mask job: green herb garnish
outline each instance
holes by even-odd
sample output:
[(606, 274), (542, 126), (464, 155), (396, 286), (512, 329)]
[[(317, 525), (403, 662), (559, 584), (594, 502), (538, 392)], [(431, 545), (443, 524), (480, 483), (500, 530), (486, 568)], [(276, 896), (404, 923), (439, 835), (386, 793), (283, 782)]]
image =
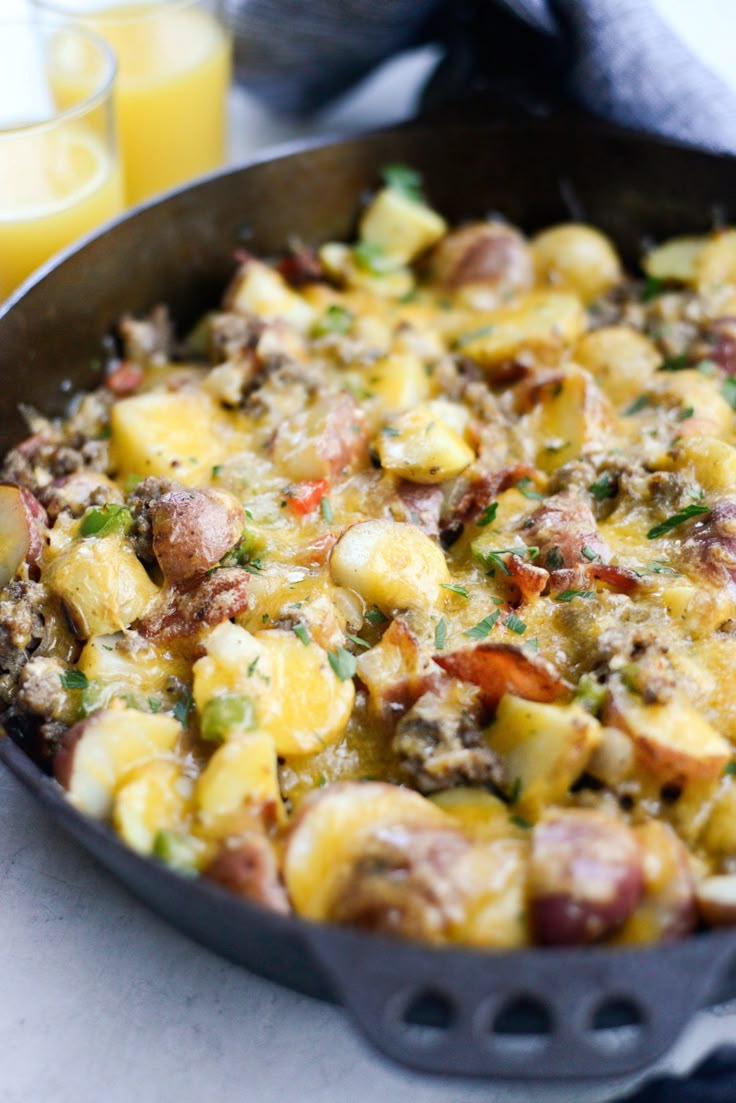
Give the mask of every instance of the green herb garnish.
[(511, 613), (503, 623), (505, 627), (516, 634), (521, 635), (525, 633), (527, 629), (527, 625), (515, 614)]
[(490, 335), (496, 327), (492, 324), (487, 324), (458, 337), (455, 343), (457, 348), (461, 348), (483, 337)]
[(536, 490), (532, 481), (527, 475), (516, 484), (517, 489), (527, 498), (531, 500), (536, 500), (540, 501), (544, 500), (544, 495)]
[(437, 650), (442, 650), (445, 646), (447, 635), (447, 623), (444, 615), (437, 624), (435, 630), (435, 646)]
[(724, 381), (722, 389), (722, 393), (727, 402), (731, 405), (732, 408), (736, 409), (736, 378), (729, 378)]
[(322, 517), (328, 524), (334, 521), (334, 515), (331, 504), (328, 498), (322, 496), (320, 503), (320, 509)]
[(617, 494), (615, 483), (610, 474), (604, 473), (601, 477), (588, 488), (596, 500), (600, 502), (613, 497)]
[(85, 690), (89, 684), (89, 680), (82, 670), (71, 669), (63, 672), (60, 676), (60, 680), (63, 688), (69, 690)]
[(488, 615), (475, 625), (464, 632), (464, 635), (476, 639), (484, 639), (489, 635), (500, 617), (500, 611), (496, 610)]
[(531, 829), (533, 824), (520, 815), (516, 814), (510, 817), (510, 822), (521, 829)]
[(370, 649), (371, 644), (362, 638), (356, 635), (350, 633), (346, 633), (347, 638), (352, 641), (355, 645), (365, 649)]
[(637, 397), (624, 411), (624, 416), (632, 416), (637, 413), (650, 404), (650, 399), (648, 395), (642, 394)]
[(694, 503), (680, 510), (659, 524), (655, 526), (647, 532), (647, 538), (651, 540), (666, 534), (693, 518), (710, 512), (710, 506)]
[(313, 337), (320, 337), (328, 335), (343, 335), (349, 332), (355, 320), (351, 311), (339, 304), (331, 304), (319, 320), (315, 322), (311, 331)]
[(352, 679), (356, 672), (357, 666), (355, 656), (342, 647), (338, 647), (336, 652), (328, 652), (328, 660), (333, 671), (340, 680), (345, 681)]
[(476, 524), (480, 527), (486, 527), (495, 521), (498, 509), (498, 502), (493, 502), (486, 507), (476, 521)]
[(365, 619), (374, 626), (379, 626), (386, 622), (388, 618), (377, 608), (369, 609), (365, 615)]
[(682, 355), (666, 357), (663, 361), (658, 370), (665, 372), (675, 372), (689, 369), (691, 365), (687, 356), (683, 354)]
[(581, 554), (588, 560), (592, 562), (599, 558), (598, 554), (589, 545), (585, 545), (581, 550)]
[(440, 584), (442, 588), (460, 596), (466, 599), (469, 597), (468, 591), (461, 585), (452, 583), (446, 584)]
[(193, 700), (190, 694), (179, 700), (174, 707), (173, 712), (176, 719), (180, 722), (183, 727), (187, 726), (190, 713), (193, 706)]
[(358, 268), (372, 275), (379, 276), (384, 275), (397, 267), (396, 261), (385, 253), (383, 247), (376, 243), (365, 241), (360, 241), (352, 249), (353, 259)]
[(308, 646), (310, 643), (310, 636), (306, 626), (300, 623), (291, 626), (294, 633), (304, 646)]
[(577, 598), (585, 599), (589, 599), (595, 596), (595, 591), (584, 591), (573, 589), (567, 589), (557, 595), (552, 599), (557, 602), (568, 603)]
[(423, 184), (421, 173), (404, 164), (398, 163), (392, 163), (385, 166), (381, 171), (382, 178), (386, 186), (392, 190), (398, 192), (411, 201), (419, 203), (424, 203), (422, 188)]

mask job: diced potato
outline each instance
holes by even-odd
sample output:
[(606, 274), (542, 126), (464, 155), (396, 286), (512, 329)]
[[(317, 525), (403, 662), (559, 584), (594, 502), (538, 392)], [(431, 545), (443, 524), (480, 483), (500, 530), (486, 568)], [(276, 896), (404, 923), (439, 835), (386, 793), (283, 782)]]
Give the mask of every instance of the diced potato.
[(536, 405), (528, 417), (527, 435), (537, 443), (535, 465), (545, 471), (551, 471), (579, 457), (584, 447), (594, 443), (604, 446), (608, 435), (615, 425), (615, 416), (606, 397), (593, 381), (588, 373), (571, 366), (566, 372), (541, 385)]
[(653, 775), (663, 784), (683, 784), (691, 779), (705, 781), (719, 777), (731, 755), (731, 746), (690, 703), (683, 695), (665, 703), (645, 704), (642, 698), (626, 690), (622, 684), (613, 686), (604, 711), (604, 721), (621, 728), (632, 737), (640, 768)]
[(326, 243), (319, 251), (320, 260), (325, 270), (333, 279), (346, 285), (348, 289), (368, 292), (381, 298), (401, 298), (413, 290), (415, 281), (412, 272), (406, 267), (391, 267), (387, 271), (373, 272), (361, 267), (356, 263), (352, 248), (340, 243)]
[(187, 806), (193, 788), (191, 780), (184, 775), (181, 764), (171, 759), (152, 759), (129, 771), (115, 795), (113, 814), (113, 824), (126, 843), (140, 854), (152, 854), (156, 837), (160, 831), (176, 831), (181, 829), (185, 821)]
[(284, 862), (284, 875), (289, 895), (297, 911), (306, 918), (322, 920), (329, 916), (334, 894), (342, 877), (358, 855), (366, 836), (381, 830), (390, 831), (392, 827), (405, 825), (445, 828), (453, 826), (452, 818), (416, 792), (388, 784), (364, 782), (336, 784), (306, 801), (293, 824), (287, 844)]
[(730, 775), (726, 775), (721, 782), (712, 802), (711, 810), (700, 841), (710, 852), (726, 856), (736, 854), (736, 779)]
[(707, 495), (732, 493), (736, 485), (736, 449), (731, 445), (715, 437), (694, 435), (678, 441), (664, 466), (677, 471), (691, 472)]
[(253, 314), (267, 321), (282, 318), (301, 330), (307, 330), (316, 318), (312, 307), (298, 294), (292, 290), (278, 272), (269, 266), (255, 259), (249, 259), (242, 267), (228, 290), (225, 300), (225, 308), (241, 314)]
[(525, 351), (545, 361), (557, 359), (563, 348), (577, 339), (585, 330), (585, 316), (581, 302), (576, 295), (564, 292), (539, 291), (523, 296), (514, 303), (478, 316), (478, 325), (462, 336), (460, 342), (462, 353), (482, 366), (491, 368), (505, 361), (511, 360)]
[(471, 417), (469, 408), (460, 402), (452, 401), (443, 397), (438, 397), (427, 402), (426, 407), (431, 413), (433, 417), (439, 420), (452, 429), (460, 436), (464, 438), (470, 424)]
[(712, 235), (697, 256), (694, 267), (696, 288), (699, 293), (706, 296), (721, 289), (725, 285), (736, 285), (736, 230), (730, 229)]
[(429, 484), (442, 482), (459, 474), (475, 460), (475, 453), (463, 440), (461, 436), (444, 421), (438, 418), (425, 406), (418, 406), (399, 416), (379, 434), (376, 446), (381, 463), (384, 469), (416, 482)]
[(621, 325), (598, 328), (583, 335), (574, 350), (574, 357), (577, 363), (590, 372), (611, 401), (617, 406), (629, 404), (640, 395), (654, 375), (662, 360), (661, 354), (647, 337), (630, 327)]
[(151, 581), (131, 546), (122, 536), (112, 534), (108, 536), (74, 541), (52, 561), (46, 572), (46, 581), (50, 588), (62, 601), (77, 635), (84, 640), (92, 636), (111, 634), (127, 627), (141, 616), (160, 592)]
[(713, 926), (732, 926), (736, 924), (736, 874), (705, 877), (696, 885), (696, 899), (700, 915), (709, 924)]
[(375, 604), (385, 613), (411, 608), (426, 609), (437, 605), (442, 597), (441, 584), (451, 582), (443, 551), (415, 525), (387, 520), (370, 520), (353, 525), (344, 532), (333, 549), (330, 560), (331, 576), (337, 584), (357, 591), (368, 604)]
[(563, 800), (574, 782), (584, 770), (590, 756), (600, 740), (600, 724), (579, 705), (560, 706), (527, 701), (508, 694), (501, 699), (495, 721), (486, 734), (491, 747), (502, 756), (511, 791), (519, 790), (515, 805), (523, 815), (536, 818), (547, 805)]
[(344, 469), (367, 460), (367, 427), (364, 413), (351, 396), (346, 393), (338, 396), (330, 396), (290, 416), (279, 425), (272, 448), (273, 457), (288, 477), (295, 481), (316, 480), (340, 474)]
[(434, 211), (425, 204), (414, 200), (396, 189), (384, 188), (377, 193), (365, 211), (360, 221), (360, 239), (380, 247), (386, 255), (396, 259), (401, 264), (408, 263), (431, 246), (443, 236), (447, 229), (445, 221)]
[(681, 938), (692, 931), (697, 921), (694, 879), (687, 850), (673, 829), (666, 823), (656, 820), (650, 820), (634, 827), (633, 832), (641, 848), (643, 857), (644, 896), (614, 941), (624, 944), (642, 944)]
[(357, 657), (357, 674), (369, 692), (371, 705), (375, 712), (387, 718), (399, 707), (405, 708), (414, 703), (424, 691), (427, 678), (438, 673), (437, 668), (432, 664), (430, 654), (420, 648), (416, 637), (401, 620), (396, 619), (387, 628), (380, 642)]
[(531, 254), (527, 242), (519, 231), (504, 223), (491, 221), (470, 223), (448, 233), (432, 252), (429, 265), (430, 276), (433, 283), (455, 294), (460, 301), (476, 309), (491, 309), (515, 293), (528, 290), (532, 286), (534, 275)]
[(131, 769), (149, 760), (172, 752), (182, 731), (179, 723), (171, 716), (147, 714), (131, 709), (112, 709), (94, 714), (67, 731), (54, 761), (54, 772), (57, 780), (68, 792), (69, 799), (79, 810), (99, 819), (107, 817), (112, 810), (114, 793), (118, 784)]
[(459, 787), (431, 794), (428, 798), (445, 812), (456, 818), (467, 833), (482, 839), (507, 838), (515, 832), (509, 818), (509, 807), (504, 801), (482, 788)]
[(141, 478), (151, 475), (171, 477), (190, 486), (199, 482), (225, 454), (225, 444), (212, 400), (203, 393), (182, 392), (146, 393), (117, 401), (111, 410), (111, 460), (120, 477), (134, 476)]
[(297, 618), (307, 629), (311, 638), (329, 651), (344, 643), (346, 631), (358, 632), (363, 621), (363, 603), (357, 594), (336, 585), (327, 573), (309, 574), (298, 582), (290, 581), (290, 571), (280, 574), (270, 572), (252, 576), (250, 594), (252, 600), (246, 612), (238, 616), (237, 623), (252, 632), (260, 631), (265, 623), (274, 623), (282, 619)]
[(598, 298), (621, 280), (622, 272), (620, 261), (609, 239), (593, 227), (581, 224), (570, 223), (553, 227), (542, 232), (532, 240), (531, 247), (538, 282), (576, 292), (586, 303)]
[(77, 665), (90, 682), (100, 683), (119, 688), (122, 695), (127, 690), (165, 702), (167, 685), (171, 678), (186, 680), (188, 673), (188, 665), (184, 657), (158, 648), (130, 633), (126, 637), (121, 634), (92, 636), (84, 645)]
[(685, 412), (692, 411), (686, 419), (678, 423), (677, 435), (694, 435), (705, 436), (733, 436), (734, 410), (711, 381), (696, 370), (685, 370), (674, 373), (665, 373), (649, 390), (652, 400), (679, 407)]
[(453, 937), (474, 946), (505, 948), (519, 947), (528, 943), (527, 892), (528, 845), (526, 840), (497, 838), (471, 848), (459, 865), (458, 874), (464, 889), (465, 915)]
[(692, 284), (696, 277), (698, 260), (709, 239), (703, 236), (682, 236), (669, 239), (646, 254), (642, 261), (642, 266), (647, 276), (658, 280)]
[(430, 381), (419, 357), (409, 354), (393, 354), (368, 365), (362, 369), (361, 380), (366, 392), (373, 401), (368, 400), (378, 415), (382, 413), (394, 413), (416, 406), (430, 396)]
[(269, 820), (285, 821), (286, 814), (278, 783), (276, 750), (273, 737), (264, 731), (255, 731), (247, 734), (240, 734), (224, 743), (218, 748), (198, 778), (195, 797), (199, 820), (209, 836), (228, 834), (239, 813), (247, 806), (261, 810)]
[(313, 641), (306, 647), (291, 631), (277, 630), (264, 631), (252, 635), (238, 625), (223, 622), (204, 639), (206, 654), (194, 664), (194, 699), (200, 715), (210, 700), (222, 694), (237, 694), (252, 698), (255, 705), (257, 727), (273, 739), (279, 756), (313, 754), (338, 738), (346, 727), (353, 706), (355, 691), (352, 679), (341, 680), (332, 669), (326, 651)]

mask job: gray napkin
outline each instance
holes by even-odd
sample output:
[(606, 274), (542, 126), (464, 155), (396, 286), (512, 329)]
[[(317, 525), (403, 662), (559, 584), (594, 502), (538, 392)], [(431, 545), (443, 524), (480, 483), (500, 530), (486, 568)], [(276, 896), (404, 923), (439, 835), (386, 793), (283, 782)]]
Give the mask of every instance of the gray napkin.
[(431, 41), (444, 43), (447, 52), (443, 77), (437, 86), (444, 99), (481, 83), (501, 93), (510, 89), (523, 100), (525, 89), (546, 102), (572, 101), (608, 120), (716, 150), (736, 152), (736, 94), (694, 56), (682, 39), (661, 19), (649, 0), (221, 0), (222, 8), (235, 33), (238, 80), (276, 110), (302, 115), (312, 113), (397, 51)]

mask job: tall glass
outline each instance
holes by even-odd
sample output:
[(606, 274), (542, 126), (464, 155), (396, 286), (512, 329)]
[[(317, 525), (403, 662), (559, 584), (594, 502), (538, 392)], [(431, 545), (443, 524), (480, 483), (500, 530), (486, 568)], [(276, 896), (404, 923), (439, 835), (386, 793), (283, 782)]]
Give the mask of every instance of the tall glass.
[[(51, 255), (123, 209), (122, 181), (115, 146), (112, 93), (116, 68), (114, 57), (108, 46), (96, 36), (84, 30), (35, 20), (0, 24), (0, 301)], [(84, 92), (72, 96), (66, 89), (82, 65), (91, 75)]]
[(199, 0), (34, 0), (36, 7), (83, 22), (105, 38), (117, 55), (119, 70), (116, 92), (117, 122), (123, 160), (126, 200), (131, 204), (221, 165), (225, 157), (226, 129), (226, 96), (231, 74), (230, 38), (207, 4)]

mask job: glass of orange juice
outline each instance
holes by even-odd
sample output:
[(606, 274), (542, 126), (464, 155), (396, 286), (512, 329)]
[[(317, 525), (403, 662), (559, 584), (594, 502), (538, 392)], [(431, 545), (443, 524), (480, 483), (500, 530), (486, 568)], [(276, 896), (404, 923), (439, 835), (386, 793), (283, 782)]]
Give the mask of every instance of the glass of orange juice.
[[(0, 24), (0, 302), (36, 268), (57, 251), (123, 209), (122, 181), (115, 147), (112, 91), (116, 69), (114, 56), (107, 45), (95, 35), (77, 28), (35, 20)], [(82, 67), (95, 74), (83, 96), (60, 96), (59, 90)]]
[(127, 203), (132, 204), (221, 165), (225, 157), (226, 131), (226, 96), (231, 74), (231, 48), (229, 36), (218, 20), (212, 6), (200, 0), (34, 0), (37, 7), (79, 21), (105, 38), (117, 56), (119, 72), (116, 90), (116, 110), (124, 173)]

